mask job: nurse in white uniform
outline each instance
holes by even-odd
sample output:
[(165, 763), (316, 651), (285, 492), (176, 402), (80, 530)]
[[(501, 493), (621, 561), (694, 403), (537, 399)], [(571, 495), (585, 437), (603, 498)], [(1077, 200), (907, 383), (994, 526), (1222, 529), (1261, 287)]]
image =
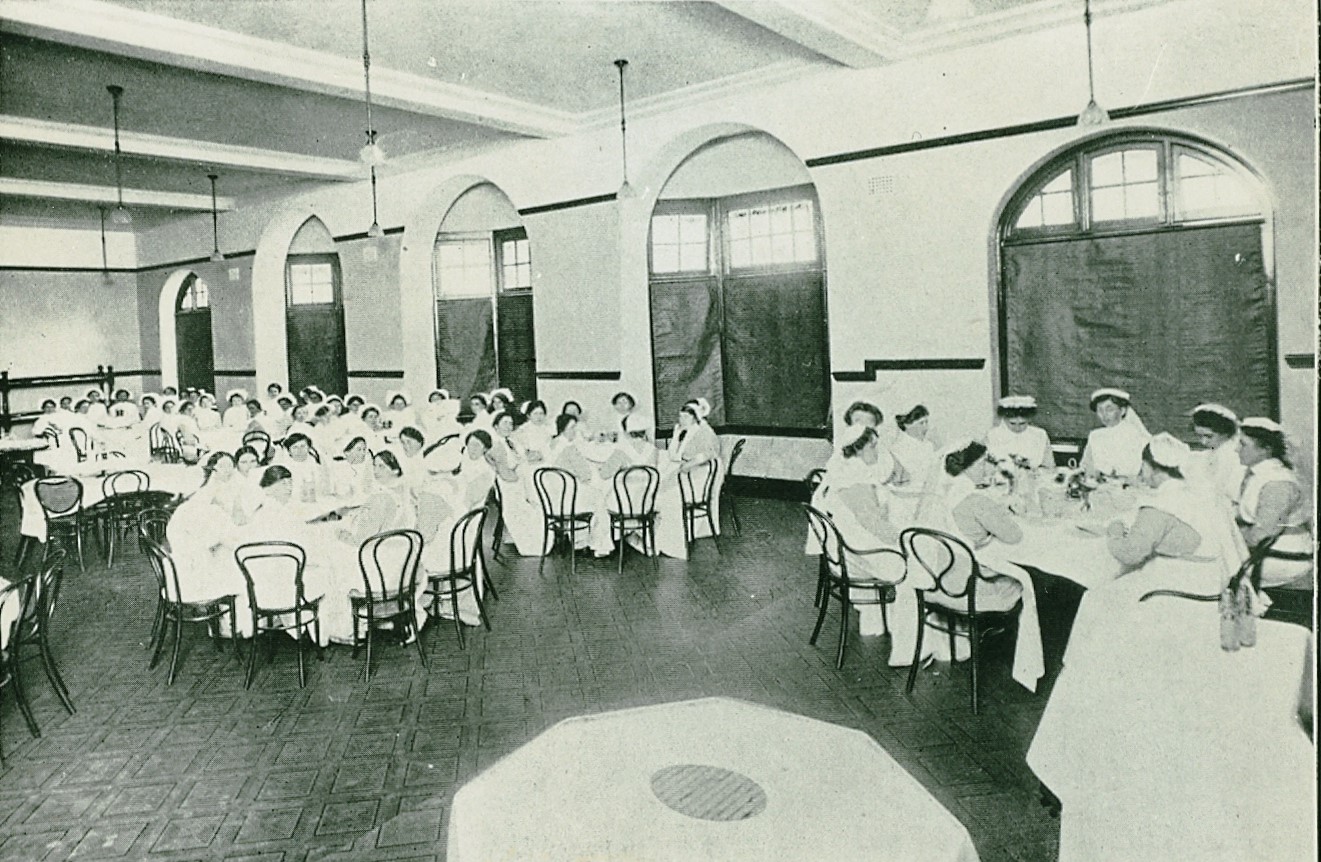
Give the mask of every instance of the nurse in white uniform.
[(1011, 459), (1016, 463), (1031, 469), (1054, 466), (1054, 461), (1049, 437), (1046, 431), (1030, 422), (1037, 412), (1037, 400), (1031, 395), (1011, 395), (1000, 399), (997, 406), (997, 414), (1001, 421), (987, 433), (988, 447), (993, 457), (999, 460)]
[(1238, 418), (1232, 410), (1220, 404), (1207, 403), (1197, 406), (1191, 413), (1193, 431), (1201, 449), (1192, 453), (1184, 470), (1187, 480), (1191, 483), (1212, 490), (1220, 501), (1232, 506), (1237, 500), (1245, 474), (1245, 469), (1239, 458)]
[(1304, 589), (1309, 586), (1313, 567), (1314, 544), (1310, 527), (1310, 509), (1301, 483), (1290, 462), (1286, 438), (1281, 427), (1271, 419), (1258, 417), (1245, 419), (1241, 422), (1240, 458), (1247, 471), (1237, 506), (1237, 519), (1244, 541), (1251, 547), (1272, 536), (1279, 536), (1263, 561), (1261, 586), (1275, 586), (1293, 582)]
[(1152, 437), (1131, 404), (1131, 396), (1126, 390), (1106, 387), (1093, 391), (1089, 401), (1089, 406), (1103, 426), (1090, 431), (1080, 466), (1089, 477), (1107, 476), (1133, 479), (1137, 477), (1142, 465), (1142, 452)]

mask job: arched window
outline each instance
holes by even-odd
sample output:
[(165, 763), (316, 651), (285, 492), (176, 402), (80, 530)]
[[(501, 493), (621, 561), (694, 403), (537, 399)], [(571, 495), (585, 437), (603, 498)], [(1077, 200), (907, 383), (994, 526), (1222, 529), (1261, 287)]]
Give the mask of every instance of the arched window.
[(206, 283), (194, 273), (189, 275), (181, 286), (177, 302), (177, 311), (190, 311), (209, 308), (209, 289)]
[(285, 281), (288, 382), (290, 390), (295, 392), (313, 384), (328, 393), (345, 394), (348, 388), (345, 325), (340, 262), (334, 239), (322, 221), (313, 215), (294, 235), (286, 259)]
[(180, 388), (214, 389), (214, 349), (208, 284), (195, 273), (189, 273), (179, 287), (176, 300), (174, 317), (177, 366), (177, 383)]
[(1275, 415), (1277, 407), (1273, 294), (1263, 237), (1269, 224), (1265, 198), (1254, 175), (1230, 157), (1201, 142), (1181, 136), (1134, 132), (1090, 141), (1055, 158), (1029, 177), (1010, 199), (1000, 222), (1000, 274), (999, 315), (1003, 391), (1037, 395), (1043, 423), (1055, 438), (1081, 440), (1095, 424), (1086, 401), (1092, 388), (1115, 385), (1130, 391), (1150, 429), (1189, 435), (1187, 411), (1206, 400), (1225, 403), (1244, 415)]

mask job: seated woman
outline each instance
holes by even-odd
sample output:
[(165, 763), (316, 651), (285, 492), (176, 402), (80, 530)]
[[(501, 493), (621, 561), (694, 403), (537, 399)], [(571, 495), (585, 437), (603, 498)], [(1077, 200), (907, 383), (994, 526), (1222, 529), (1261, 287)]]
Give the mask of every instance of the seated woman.
[(451, 398), (448, 391), (444, 389), (435, 389), (429, 395), (427, 404), (420, 419), (428, 440), (437, 441), (445, 437), (462, 433), (463, 429), (458, 420), (460, 402), (456, 399)]
[(1030, 469), (1054, 466), (1054, 459), (1048, 434), (1045, 430), (1030, 423), (1037, 411), (1037, 402), (1033, 396), (1018, 395), (1001, 398), (997, 406), (997, 414), (1001, 420), (987, 433), (988, 447), (993, 457), (1001, 460), (1010, 459), (1020, 466)]
[(250, 446), (243, 446), (234, 453), (237, 474), (234, 479), (238, 484), (231, 512), (231, 518), (236, 525), (248, 524), (264, 498), (259, 483), (263, 471), (257, 451)]
[(382, 417), (385, 427), (393, 431), (387, 436), (391, 439), (403, 428), (407, 426), (415, 426), (417, 422), (416, 414), (410, 403), (408, 398), (404, 393), (396, 391), (388, 394), (385, 413)]
[[(1080, 603), (1065, 656), (1065, 665), (1089, 660), (1091, 651), (1107, 649), (1111, 638), (1138, 619), (1144, 618), (1138, 609), (1143, 596), (1154, 590), (1169, 589), (1196, 595), (1217, 596), (1246, 556), (1246, 549), (1225, 508), (1209, 503), (1204, 493), (1186, 483), (1182, 471), (1192, 453), (1188, 446), (1167, 433), (1160, 433), (1142, 448), (1138, 479), (1154, 493), (1144, 498), (1131, 525), (1116, 520), (1107, 527), (1107, 549), (1128, 570), (1114, 582), (1089, 589)], [(1216, 614), (1215, 602), (1207, 603), (1208, 613)]]
[(412, 426), (406, 426), (398, 431), (397, 442), (392, 449), (402, 470), (405, 484), (411, 487), (416, 487), (425, 482), (427, 475), (424, 452), (425, 438), (420, 430)]
[(327, 468), (328, 487), (335, 496), (345, 499), (363, 499), (372, 491), (374, 485), (375, 467), (364, 438), (360, 436), (351, 439), (344, 448), (342, 456), (334, 459)]
[(498, 388), (491, 391), (488, 401), (487, 412), (492, 417), (492, 421), (502, 413), (512, 410), (514, 406), (514, 396), (511, 390), (507, 388)]
[[(374, 455), (371, 464), (374, 481), (370, 492), (362, 504), (355, 510), (347, 525), (336, 532), (337, 537), (355, 549), (370, 536), (393, 530), (411, 529), (416, 524), (416, 514), (410, 490), (404, 479), (404, 471), (392, 452), (384, 451)], [(365, 446), (358, 446), (359, 450), (365, 451)]]
[(1117, 478), (1135, 478), (1141, 469), (1143, 450), (1152, 437), (1131, 404), (1131, 396), (1127, 391), (1107, 387), (1093, 391), (1089, 401), (1090, 408), (1103, 427), (1090, 431), (1080, 466), (1092, 480), (1102, 476)]
[(1232, 506), (1236, 502), (1245, 474), (1245, 469), (1239, 458), (1238, 418), (1232, 410), (1222, 405), (1209, 403), (1197, 406), (1191, 413), (1193, 430), (1202, 451), (1192, 452), (1185, 473), (1188, 481), (1212, 490), (1222, 502)]
[(507, 529), (506, 538), (513, 541), (521, 556), (540, 556), (543, 550), (544, 537), (544, 520), (539, 500), (533, 482), (534, 466), (528, 464), (521, 446), (512, 438), (516, 425), (516, 414), (506, 410), (495, 418), (491, 436), (492, 446), (485, 456), (495, 471), (502, 495), (504, 524)]
[[(680, 559), (687, 559), (687, 544), (685, 536), (680, 482), (691, 489), (694, 496), (700, 496), (704, 489), (706, 470), (711, 469), (711, 462), (721, 454), (718, 435), (703, 420), (708, 408), (703, 399), (697, 399), (682, 406), (668, 449), (658, 462), (661, 481), (656, 503), (658, 515), (656, 527), (656, 546), (660, 553)], [(718, 471), (711, 489), (712, 519), (719, 533), (719, 520), (715, 505), (718, 498), (720, 477)], [(711, 527), (705, 517), (698, 517), (694, 525), (694, 539), (711, 536)]]
[(222, 419), (216, 409), (215, 399), (210, 393), (200, 393), (197, 400), (196, 417), (199, 430), (205, 432), (219, 430), (222, 426)]
[(49, 434), (55, 438), (57, 442), (50, 445), (58, 445), (60, 440), (66, 429), (57, 414), (58, 405), (54, 399), (44, 399), (41, 405), (42, 412), (33, 424), (31, 433), (34, 438)]
[[(878, 432), (872, 427), (862, 422), (846, 427), (840, 441), (838, 460), (832, 455), (833, 468), (819, 490), (818, 508), (830, 515), (846, 544), (855, 549), (897, 548), (899, 532), (890, 515), (890, 492), (882, 480), (878, 481), (882, 456)], [(903, 562), (897, 560), (899, 571), (894, 570), (895, 558), (889, 555), (878, 558), (849, 553), (847, 557), (850, 579), (879, 578), (892, 581), (901, 580)]]
[(1279, 536), (1264, 560), (1262, 571), (1262, 586), (1275, 586), (1290, 583), (1305, 589), (1311, 585), (1313, 543), (1309, 523), (1309, 508), (1299, 480), (1288, 458), (1286, 437), (1278, 424), (1266, 418), (1243, 419), (1240, 430), (1240, 459), (1248, 471), (1237, 504), (1237, 518), (1245, 542), (1251, 547), (1272, 536)]
[[(1022, 541), (1022, 530), (1006, 505), (985, 491), (997, 471), (984, 444), (970, 441), (947, 449), (942, 461), (943, 473), (921, 505), (917, 520), (924, 526), (955, 535), (972, 549), (983, 572), (975, 591), (977, 611), (1006, 611), (1023, 601), (1015, 650), (1014, 677), (1032, 689), (1042, 673), (1041, 642), (1030, 578), (1026, 572), (1008, 561), (1009, 547)], [(891, 614), (891, 665), (904, 665), (912, 662), (917, 630), (916, 589), (933, 590), (934, 584), (922, 567), (909, 565), (909, 577), (897, 591), (897, 599)], [(923, 639), (924, 653), (929, 645), (931, 651), (921, 659), (950, 660), (948, 637), (935, 633)], [(957, 609), (967, 608), (967, 599), (951, 599), (928, 591), (927, 599)], [(956, 661), (967, 657), (970, 645), (965, 634), (956, 635)]]
[(551, 442), (557, 432), (555, 424), (550, 421), (545, 403), (538, 400), (526, 403), (523, 412), (527, 421), (516, 431), (520, 444), (524, 447), (529, 463), (539, 464), (547, 461), (550, 455)]
[[(230, 490), (238, 487), (233, 458), (225, 453), (216, 453), (208, 462), (206, 479), (200, 489), (191, 495), (170, 515), (166, 535), (179, 579), (180, 599), (185, 602), (208, 602), (230, 594), (246, 599), (246, 585), (230, 556), (234, 525), (225, 502)], [(246, 609), (237, 620), (239, 631), (251, 629)], [(222, 621), (222, 631), (228, 632), (228, 621)]]
[[(859, 428), (870, 428), (876, 432), (876, 459), (867, 463), (874, 469), (874, 479), (878, 484), (888, 482), (896, 475), (896, 461), (881, 437), (884, 415), (878, 407), (866, 401), (854, 401), (843, 413), (844, 428), (840, 433), (840, 442), (856, 438)], [(856, 469), (857, 461), (847, 463), (842, 448), (836, 448), (825, 466), (826, 474), (823, 484), (829, 484), (832, 472), (837, 473), (843, 470), (851, 472)]]
[(204, 478), (203, 485), (193, 496), (201, 495), (231, 516), (245, 485), (243, 477), (238, 473), (235, 457), (225, 452), (217, 452), (210, 455), (203, 468)]
[(651, 423), (636, 410), (636, 402), (631, 394), (621, 391), (613, 396), (611, 403), (615, 413), (615, 421), (617, 428), (618, 439), (622, 440), (634, 435), (640, 435), (645, 440), (650, 440)]
[(546, 447), (546, 466), (556, 467), (574, 475), (578, 482), (577, 508), (581, 511), (591, 511), (593, 516), (588, 533), (587, 542), (596, 556), (603, 557), (612, 552), (615, 544), (611, 533), (610, 510), (614, 506), (613, 489), (613, 474), (608, 478), (602, 475), (601, 466), (586, 456), (578, 418), (571, 414), (561, 414), (555, 422), (556, 433)]
[(180, 403), (177, 424), (176, 436), (180, 449), (182, 459), (186, 463), (195, 465), (206, 448), (200, 437), (200, 431), (196, 419), (196, 407), (192, 402), (185, 400)]
[(233, 389), (227, 395), (227, 406), (222, 415), (222, 423), (224, 427), (232, 431), (243, 432), (252, 420), (246, 405), (247, 395), (245, 391), (240, 389)]
[(896, 425), (900, 432), (891, 443), (890, 451), (897, 467), (890, 480), (893, 485), (908, 492), (921, 494), (939, 477), (936, 468), (936, 448), (928, 438), (930, 423), (930, 412), (924, 405), (918, 404), (910, 410), (895, 417)]
[[(458, 467), (451, 473), (433, 476), (430, 483), (418, 494), (418, 527), (425, 539), (422, 561), (424, 572), (430, 576), (446, 575), (450, 571), (451, 533), (458, 520), (468, 512), (484, 505), (497, 475), (487, 458), (493, 442), (488, 431), (477, 429), (467, 435)], [(459, 595), (460, 620), (467, 625), (479, 625), (477, 601), (470, 590)], [(452, 618), (452, 607), (442, 602), (439, 609), (442, 617)], [(483, 580), (478, 578), (477, 590), (484, 590)]]
[(323, 470), (320, 463), (311, 456), (312, 446), (308, 437), (300, 433), (293, 433), (285, 438), (275, 458), (276, 462), (284, 467), (290, 474), (295, 499), (304, 503), (315, 502), (319, 495), (325, 494)]
[(469, 416), (466, 421), (468, 430), (491, 430), (492, 417), (488, 410), (487, 396), (483, 393), (474, 393), (468, 397), (467, 407)]

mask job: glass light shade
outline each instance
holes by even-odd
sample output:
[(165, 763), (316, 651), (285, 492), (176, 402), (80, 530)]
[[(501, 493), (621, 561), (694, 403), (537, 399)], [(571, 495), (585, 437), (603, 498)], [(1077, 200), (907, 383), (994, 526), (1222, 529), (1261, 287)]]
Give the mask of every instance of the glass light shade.
[(213, 262), (223, 262), (225, 258), (224, 254), (217, 249), (212, 252), (209, 257), (209, 260)]
[(377, 221), (373, 221), (367, 232), (367, 237), (374, 239), (380, 239), (384, 235), (383, 230)]
[(634, 188), (626, 178), (617, 191), (616, 196), (618, 200), (632, 199), (636, 194)]
[(124, 206), (118, 206), (111, 214), (111, 222), (118, 225), (128, 225), (132, 223), (132, 217), (129, 211)]
[(1100, 107), (1094, 99), (1091, 99), (1078, 118), (1077, 125), (1084, 127), (1095, 127), (1104, 125), (1110, 122), (1110, 117), (1108, 113), (1104, 108)]
[(377, 143), (373, 142), (363, 146), (359, 152), (359, 158), (362, 163), (370, 166), (378, 166), (382, 164), (386, 161), (386, 155), (384, 149)]

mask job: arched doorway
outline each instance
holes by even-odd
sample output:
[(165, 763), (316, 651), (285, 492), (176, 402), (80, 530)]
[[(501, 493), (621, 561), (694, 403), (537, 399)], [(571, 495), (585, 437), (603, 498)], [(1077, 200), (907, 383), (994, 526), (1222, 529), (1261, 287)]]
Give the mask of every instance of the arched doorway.
[(346, 393), (348, 388), (343, 298), (340, 263), (333, 238), (322, 221), (314, 216), (305, 221), (295, 234), (290, 244), (285, 267), (286, 340), (289, 390), (296, 392), (307, 386), (315, 386), (328, 393)]
[(196, 273), (189, 272), (179, 287), (174, 305), (174, 339), (177, 362), (177, 385), (180, 390), (191, 388), (213, 392), (215, 383), (213, 338), (209, 287)]
[(673, 425), (681, 405), (690, 398), (706, 397), (712, 405), (711, 423), (747, 433), (814, 432), (828, 426), (830, 393), (823, 229), (815, 187), (802, 160), (771, 135), (750, 130), (709, 141), (688, 154), (664, 182), (651, 213), (647, 250), (653, 375), (657, 426), (663, 429)]
[(1043, 426), (1059, 441), (1081, 441), (1095, 422), (1088, 408), (1088, 393), (1103, 385), (1130, 390), (1149, 427), (1189, 435), (1188, 411), (1207, 400), (1229, 405), (1241, 415), (1278, 415), (1278, 396), (1269, 203), (1257, 176), (1230, 155), (1201, 140), (1157, 130), (1134, 129), (1091, 138), (1047, 160), (1010, 193), (998, 221), (999, 282), (998, 313), (1002, 391), (1036, 396)]

